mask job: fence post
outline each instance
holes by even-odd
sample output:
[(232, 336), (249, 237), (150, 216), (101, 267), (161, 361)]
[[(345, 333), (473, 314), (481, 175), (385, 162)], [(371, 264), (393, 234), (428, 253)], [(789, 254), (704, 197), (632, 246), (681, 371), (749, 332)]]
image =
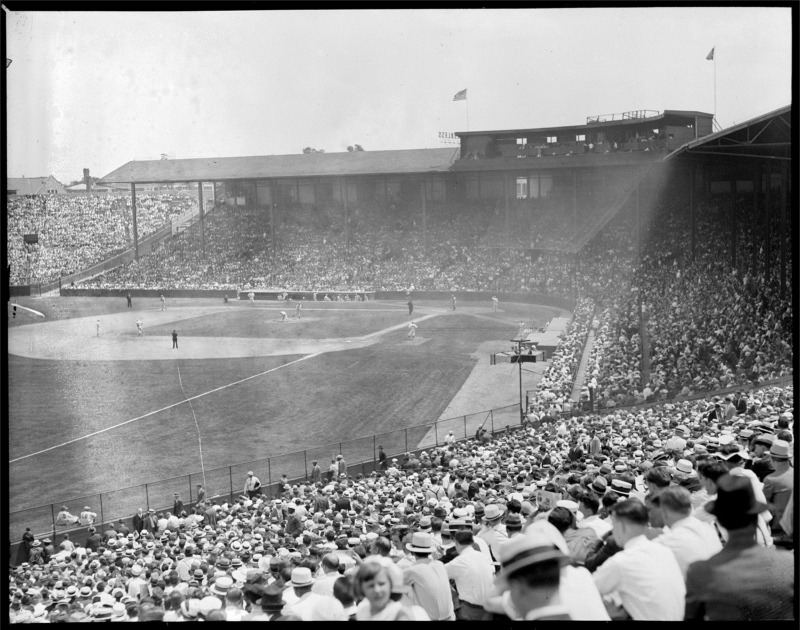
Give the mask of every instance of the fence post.
[(463, 416), (464, 426), (464, 434), (465, 440), (467, 437), (467, 421), (466, 416), (467, 415)]
[(149, 512), (150, 507), (149, 503), (149, 499), (148, 484), (145, 484), (146, 502), (147, 508)]
[(373, 466), (376, 466), (377, 459), (376, 450), (376, 435), (373, 435)]
[(307, 452), (308, 451), (304, 450), (304, 465), (305, 479), (307, 482), (308, 478), (307, 459)]
[(100, 517), (101, 517), (100, 521), (101, 525), (105, 522), (103, 510), (103, 505), (102, 494), (101, 492), (99, 496), (100, 506)]
[[(270, 499), (272, 496), (272, 491), (271, 470), (271, 458), (268, 457), (267, 461), (268, 465), (268, 484), (269, 490), (268, 495)], [(280, 496), (280, 493), (277, 495)]]
[(490, 410), (490, 414), (491, 430), (492, 435), (494, 435), (493, 413), (493, 410)]
[(52, 524), (53, 537), (52, 539), (54, 547), (55, 547), (56, 541), (56, 519), (54, 507), (54, 504), (51, 504), (51, 508)]
[(231, 502), (233, 499), (233, 494), (232, 473), (232, 466), (229, 466), (229, 475), (230, 491), (229, 495)]
[(405, 432), (405, 451), (408, 452), (408, 430), (406, 427)]
[(188, 497), (188, 501), (186, 502), (191, 503), (192, 501), (192, 490), (191, 475), (189, 475), (188, 478), (189, 492)]
[(342, 442), (339, 442), (339, 454), (342, 455)]
[(435, 436), (435, 447), (438, 447), (438, 420), (434, 422)]

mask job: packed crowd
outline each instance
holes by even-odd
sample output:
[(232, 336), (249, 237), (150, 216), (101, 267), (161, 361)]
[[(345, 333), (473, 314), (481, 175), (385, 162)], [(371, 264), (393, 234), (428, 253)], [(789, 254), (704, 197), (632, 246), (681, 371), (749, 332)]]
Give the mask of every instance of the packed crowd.
[[(132, 215), (130, 196), (60, 194), (37, 196), (8, 196), (7, 208), (8, 262), (11, 266), (11, 284), (20, 284), (52, 281), (63, 275), (74, 273), (132, 247), (133, 241)], [(171, 218), (187, 211), (197, 201), (188, 196), (171, 194), (141, 195), (137, 197), (137, 231), (140, 239), (150, 235), (169, 222)], [(38, 234), (38, 243), (28, 245), (22, 238), (27, 234)]]
[[(280, 498), (265, 497), (251, 471), (241, 496), (232, 501), (204, 497), (189, 508), (176, 497), (172, 512), (138, 511), (128, 527), (125, 523), (95, 524), (85, 544), (23, 536), (27, 561), (9, 571), (11, 623), (79, 621), (466, 620), (747, 620), (792, 619), (794, 598), (793, 515), (794, 406), (792, 388), (770, 387), (736, 395), (570, 418), (531, 413), (521, 427), (457, 442), (451, 432), (441, 446), (391, 459), (380, 449), (378, 471), (368, 476), (350, 476), (336, 461), (326, 476), (315, 461), (308, 482), (284, 485)], [(80, 518), (93, 522), (88, 506)]]

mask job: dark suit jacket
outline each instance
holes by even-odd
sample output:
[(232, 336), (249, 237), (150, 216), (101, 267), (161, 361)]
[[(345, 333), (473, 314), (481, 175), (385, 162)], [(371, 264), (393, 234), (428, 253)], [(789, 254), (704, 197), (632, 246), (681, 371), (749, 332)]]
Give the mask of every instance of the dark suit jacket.
[(132, 521), (132, 525), (135, 532), (141, 532), (144, 528), (144, 516), (139, 517), (138, 513), (133, 516)]
[(695, 562), (689, 566), (686, 582), (686, 620), (769, 620), (780, 619), (789, 620), (793, 618), (794, 583), (794, 560), (792, 551), (757, 546), (751, 530), (730, 530), (730, 539), (722, 551), (707, 560)]

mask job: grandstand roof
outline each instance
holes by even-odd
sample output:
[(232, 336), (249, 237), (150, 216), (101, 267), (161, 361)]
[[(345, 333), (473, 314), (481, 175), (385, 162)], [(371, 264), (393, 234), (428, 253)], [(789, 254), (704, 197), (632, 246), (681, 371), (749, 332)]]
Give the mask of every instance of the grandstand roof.
[(451, 148), (300, 154), (281, 155), (138, 161), (131, 161), (108, 174), (99, 181), (101, 185), (117, 182), (133, 183), (230, 180), (237, 179), (337, 176), (446, 172), (458, 156), (459, 148)]
[(686, 143), (665, 157), (665, 160), (674, 158), (680, 155), (694, 155), (698, 154), (733, 157), (763, 158), (787, 160), (791, 159), (792, 130), (791, 125), (791, 104), (731, 127)]
[(49, 190), (53, 190), (63, 194), (66, 190), (62, 184), (51, 175), (48, 176), (15, 178), (7, 178), (7, 189), (9, 192), (14, 191), (19, 195), (31, 195), (44, 194)]

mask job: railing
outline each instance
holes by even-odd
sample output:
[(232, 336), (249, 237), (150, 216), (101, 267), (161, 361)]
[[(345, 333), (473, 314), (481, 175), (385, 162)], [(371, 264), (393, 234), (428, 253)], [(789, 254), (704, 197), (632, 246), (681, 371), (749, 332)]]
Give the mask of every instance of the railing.
[[(188, 513), (196, 499), (197, 484), (202, 483), (208, 497), (231, 501), (243, 494), (243, 486), (249, 470), (262, 481), (262, 493), (270, 498), (281, 495), (280, 480), (284, 473), (293, 485), (310, 480), (313, 460), (318, 461), (325, 480), (331, 460), (342, 454), (350, 475), (368, 475), (378, 468), (378, 448), (382, 446), (390, 459), (411, 452), (417, 453), (443, 444), (449, 430), (458, 441), (474, 436), (478, 428), (486, 426), (492, 434), (520, 424), (519, 403), (508, 406), (340, 442), (236, 464), (95, 494), (66, 499), (9, 513), (9, 540), (19, 541), (28, 526), (37, 538), (50, 535), (56, 547), (64, 533), (69, 533), (72, 542), (81, 543), (87, 538), (86, 527), (56, 525), (56, 517), (62, 506), (68, 506), (73, 515), (78, 516), (85, 505), (98, 514), (97, 524), (115, 522), (122, 518), (128, 521), (138, 508), (166, 511), (172, 509), (174, 493), (178, 492)], [(16, 562), (18, 542), (12, 545), (11, 562)]]

